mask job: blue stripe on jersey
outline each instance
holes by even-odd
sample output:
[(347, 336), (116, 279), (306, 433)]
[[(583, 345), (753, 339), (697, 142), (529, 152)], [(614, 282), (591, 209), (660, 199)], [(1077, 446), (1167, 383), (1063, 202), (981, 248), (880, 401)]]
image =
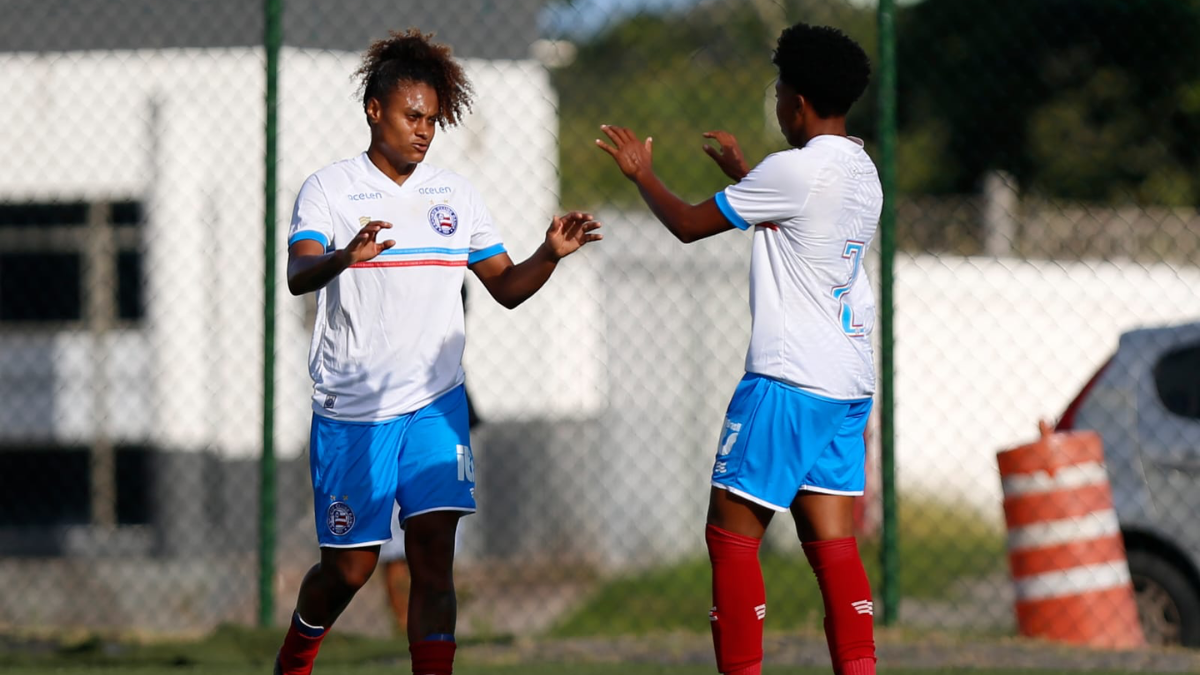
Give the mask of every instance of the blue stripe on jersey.
[(716, 203), (721, 212), (732, 225), (742, 230), (746, 230), (750, 228), (751, 224), (741, 217), (732, 207), (723, 191), (717, 193), (714, 197)]
[(288, 242), (289, 247), (298, 241), (305, 240), (311, 240), (316, 241), (322, 245), (324, 249), (329, 249), (329, 240), (323, 233), (310, 230), (303, 230), (292, 235)]
[(503, 244), (496, 244), (487, 248), (471, 252), (468, 258), (468, 264), (472, 264), (506, 252), (506, 250)]
[(394, 248), (383, 251), (380, 255), (397, 255), (420, 254), (464, 255), (469, 253), (469, 248), (464, 248), (425, 247), (423, 248), (408, 248), (398, 249)]

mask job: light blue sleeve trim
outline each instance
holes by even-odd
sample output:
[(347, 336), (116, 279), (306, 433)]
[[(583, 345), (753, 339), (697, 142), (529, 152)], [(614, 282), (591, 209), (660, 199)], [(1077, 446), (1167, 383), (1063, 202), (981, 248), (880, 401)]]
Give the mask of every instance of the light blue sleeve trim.
[(468, 257), (468, 263), (469, 265), (506, 252), (506, 250), (503, 244), (495, 244), (495, 245), (476, 251), (470, 253)]
[(730, 223), (739, 229), (744, 230), (748, 229), (753, 226), (737, 213), (730, 204), (724, 191), (719, 191), (714, 197), (716, 203), (721, 212), (727, 219)]
[(323, 233), (311, 230), (304, 230), (295, 233), (290, 238), (288, 242), (289, 247), (298, 241), (305, 240), (314, 240), (321, 244), (325, 249), (329, 249), (329, 240)]

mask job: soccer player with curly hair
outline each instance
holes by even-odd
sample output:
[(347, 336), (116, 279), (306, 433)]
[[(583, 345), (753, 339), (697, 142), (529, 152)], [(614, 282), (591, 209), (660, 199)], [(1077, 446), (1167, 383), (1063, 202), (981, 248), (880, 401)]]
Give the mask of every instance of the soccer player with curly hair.
[(451, 49), (414, 28), (371, 44), (358, 71), (371, 142), (363, 154), (323, 167), (305, 181), (297, 197), (289, 234), (288, 285), (293, 294), (317, 293), (317, 315), (310, 351), (310, 373), (314, 382), (310, 459), (320, 559), (302, 581), (292, 621), (277, 658), (275, 672), (282, 675), (310, 674), (323, 636), (376, 568), (381, 545), (390, 540), (393, 505), (398, 503), (411, 579), (407, 629), (415, 675), (451, 675), (455, 649), (456, 600), (452, 572), (458, 518), (476, 509), (474, 472), (461, 358), (465, 344), (462, 295), (464, 270), (470, 268), (493, 298), (511, 310), (544, 286), (561, 259), (601, 237), (591, 216), (577, 211), (552, 218), (543, 243), (525, 262), (513, 264), (479, 192), (461, 175), (423, 163), (438, 127), (455, 126), (470, 109), (473, 91), (461, 66), (452, 58)]
[(836, 29), (797, 24), (782, 31), (772, 58), (777, 68), (776, 117), (790, 148), (770, 155), (750, 170), (733, 135), (720, 130), (703, 134), (718, 144), (704, 150), (735, 183), (696, 206), (680, 199), (661, 182), (652, 169), (652, 139), (642, 140), (626, 127), (601, 126), (610, 142), (595, 141), (636, 185), (656, 217), (684, 244), (734, 229), (753, 229), (750, 296), (752, 328), (744, 376), (736, 388), (722, 426), (712, 477), (706, 534), (713, 575), (713, 605), (710, 616), (718, 670), (727, 675), (757, 675), (761, 672), (763, 623), (768, 609), (757, 549), (774, 513), (790, 510), (823, 595), (826, 634), (835, 674), (874, 675), (875, 661), (871, 591), (853, 535), (853, 502), (865, 486), (865, 432), (876, 380), (870, 338), (875, 312), (873, 293), (862, 264), (877, 227), (884, 199), (877, 171), (860, 140), (847, 134), (846, 114), (868, 85), (870, 60), (858, 44)]

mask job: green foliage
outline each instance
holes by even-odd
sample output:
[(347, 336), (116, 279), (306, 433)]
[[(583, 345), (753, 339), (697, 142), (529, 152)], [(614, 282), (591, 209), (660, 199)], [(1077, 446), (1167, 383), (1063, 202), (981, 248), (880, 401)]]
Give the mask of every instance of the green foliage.
[[(607, 202), (628, 205), (641, 203), (635, 188), (621, 174), (612, 161), (593, 145), (603, 123), (629, 127), (642, 137), (653, 136), (654, 166), (664, 182), (681, 196), (692, 201), (704, 200), (729, 183), (702, 150), (703, 132), (722, 128), (736, 135), (749, 162), (754, 165), (769, 153), (787, 148), (774, 117), (774, 83), (776, 72), (770, 57), (780, 27), (767, 25), (750, 2), (720, 2), (701, 5), (686, 14), (641, 15), (619, 23), (581, 46), (575, 62), (552, 75), (559, 97), (560, 123), (559, 143), (562, 172), (562, 203), (569, 208), (592, 208)], [(847, 9), (838, 13), (840, 26), (870, 49), (872, 44), (873, 13), (868, 9)], [(829, 16), (828, 3), (786, 2), (786, 16)], [(871, 136), (870, 105), (862, 103), (853, 112), (855, 133)]]
[[(899, 188), (905, 193), (974, 193), (983, 174), (1000, 169), (1016, 177), (1023, 189), (1048, 197), (1098, 201), (1192, 205), (1200, 195), (1200, 60), (1194, 57), (1194, 41), (1200, 33), (1200, 0), (924, 0), (898, 9), (899, 138), (897, 163)], [(627, 205), (640, 203), (635, 190), (593, 144), (602, 123), (631, 127), (642, 136), (654, 136), (655, 166), (667, 185), (689, 201), (705, 199), (729, 182), (700, 151), (702, 132), (720, 127), (737, 135), (751, 164), (786, 147), (773, 118), (771, 50), (780, 27), (754, 3), (728, 0), (701, 4), (687, 12), (637, 16), (613, 25), (580, 46), (577, 61), (553, 74), (560, 99), (560, 159), (564, 206), (590, 208), (608, 202)], [(872, 5), (794, 0), (778, 4), (774, 19), (835, 25), (859, 41), (876, 62), (876, 17)], [(871, 141), (875, 135), (875, 82), (851, 113), (850, 131)]]
[[(902, 138), (936, 124), (944, 127), (943, 144), (927, 159), (939, 161), (939, 170), (903, 184), (908, 190), (931, 192), (973, 192), (984, 172), (999, 169), (1014, 175), (1025, 189), (1047, 196), (1094, 201), (1134, 201), (1194, 205), (1198, 186), (1200, 119), (1194, 98), (1200, 70), (1192, 45), (1200, 30), (1200, 4), (1190, 0), (929, 0), (900, 12), (898, 66)], [(908, 156), (899, 167), (902, 176), (922, 159)]]

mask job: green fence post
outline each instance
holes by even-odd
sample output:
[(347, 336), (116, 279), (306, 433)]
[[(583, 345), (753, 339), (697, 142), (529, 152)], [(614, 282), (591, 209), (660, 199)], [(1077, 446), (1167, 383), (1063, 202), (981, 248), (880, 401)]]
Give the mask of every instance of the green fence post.
[(282, 0), (265, 0), (266, 93), (265, 98), (265, 162), (264, 195), (265, 200), (264, 259), (263, 405), (262, 452), (260, 467), (259, 609), (258, 622), (261, 627), (271, 626), (274, 609), (274, 584), (276, 464), (274, 449), (275, 304), (276, 280), (277, 123), (279, 54), (282, 40)]
[(894, 386), (893, 295), (895, 240), (895, 202), (896, 74), (894, 0), (880, 0), (878, 8), (879, 52), (879, 110), (880, 176), (885, 197), (880, 224), (880, 266), (881, 272), (880, 327), (881, 377), (880, 386), (881, 454), (880, 458), (883, 520), (883, 534), (881, 552), (883, 611), (882, 624), (891, 626), (897, 619), (900, 594), (898, 574), (899, 564), (894, 446)]

